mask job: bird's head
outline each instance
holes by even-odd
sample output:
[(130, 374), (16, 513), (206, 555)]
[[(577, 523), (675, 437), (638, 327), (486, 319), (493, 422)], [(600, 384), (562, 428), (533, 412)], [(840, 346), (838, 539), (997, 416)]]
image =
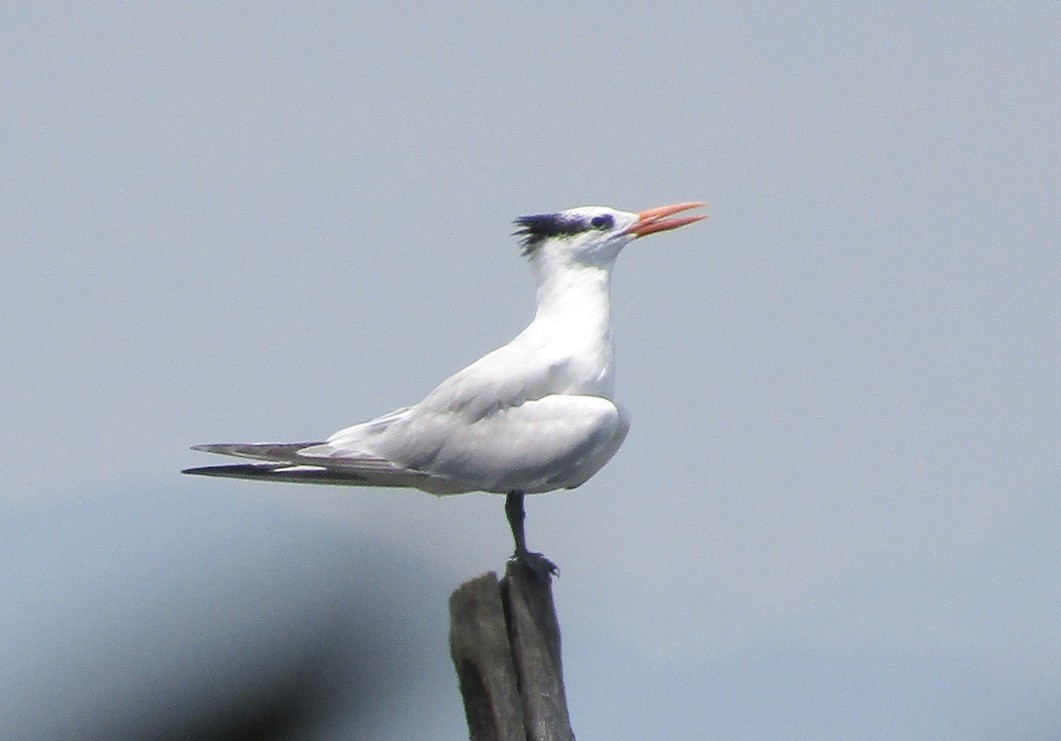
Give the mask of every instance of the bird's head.
[(680, 227), (704, 219), (705, 215), (686, 216), (670, 218), (676, 214), (706, 205), (697, 201), (660, 207), (638, 212), (625, 212), (605, 207), (578, 207), (555, 213), (520, 216), (515, 222), (517, 229), (514, 234), (521, 237), (521, 247), (524, 255), (533, 257), (544, 252), (589, 264), (610, 263), (627, 243), (639, 237)]

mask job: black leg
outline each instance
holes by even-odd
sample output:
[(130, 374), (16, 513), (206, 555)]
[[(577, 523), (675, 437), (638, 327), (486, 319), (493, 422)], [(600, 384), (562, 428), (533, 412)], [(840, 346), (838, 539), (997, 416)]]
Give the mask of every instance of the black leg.
[(541, 554), (531, 552), (527, 549), (526, 544), (524, 525), (525, 518), (524, 501), (524, 492), (515, 490), (508, 493), (506, 497), (505, 508), (506, 514), (513, 536), (515, 544), (515, 551), (511, 559), (528, 567), (543, 579), (547, 579), (551, 575), (560, 573), (555, 564)]
[(518, 490), (507, 493), (505, 505), (505, 511), (513, 536), (517, 553), (526, 552), (524, 524), (525, 519), (524, 500), (524, 494)]

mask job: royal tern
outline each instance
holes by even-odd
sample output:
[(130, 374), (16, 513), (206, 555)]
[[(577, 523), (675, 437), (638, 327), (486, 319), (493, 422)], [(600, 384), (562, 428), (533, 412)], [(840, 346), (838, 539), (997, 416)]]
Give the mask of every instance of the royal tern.
[(705, 204), (681, 203), (634, 213), (602, 207), (579, 207), (555, 213), (522, 216), (515, 221), (523, 253), (528, 258), (537, 282), (537, 309), (532, 323), (512, 340), (442, 382), (420, 402), (338, 431), (322, 442), (195, 445), (194, 450), (252, 459), (255, 463), (191, 468), (183, 473), (248, 479), (360, 486), (413, 487), (439, 495), (479, 491), (506, 494), (505, 511), (515, 542), (514, 558), (543, 575), (555, 573), (555, 566), (540, 554), (527, 551), (524, 532), (524, 495), (577, 487), (594, 475), (617, 451), (629, 430), (630, 414), (614, 400), (613, 346), (610, 325), (610, 276), (616, 257), (631, 240), (700, 221), (705, 215), (674, 216)]

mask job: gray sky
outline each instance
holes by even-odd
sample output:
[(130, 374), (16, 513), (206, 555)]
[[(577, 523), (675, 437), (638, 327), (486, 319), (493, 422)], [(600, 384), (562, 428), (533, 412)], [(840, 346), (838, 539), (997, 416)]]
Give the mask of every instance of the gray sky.
[[(107, 545), (157, 517), (184, 560), (122, 573), (149, 582), (191, 565), (179, 542), (196, 543), (202, 521), (182, 514), (180, 502), (218, 501), (196, 510), (235, 540), (225, 572), (252, 573), (260, 543), (238, 526), (245, 509), (291, 528), (377, 549), (370, 562), (438, 578), (410, 611), (438, 618), (412, 630), (430, 647), (410, 711), (381, 722), (388, 738), (426, 727), (464, 733), (456, 688), (445, 664), (445, 596), (460, 580), (501, 565), (511, 548), (499, 498), (182, 480), (178, 469), (210, 461), (186, 449), (193, 442), (310, 439), (418, 399), (444, 377), (520, 331), (533, 312), (533, 285), (510, 232), (513, 216), (594, 203), (632, 210), (683, 200), (710, 201), (710, 221), (634, 245), (621, 256), (613, 286), (619, 393), (635, 419), (623, 451), (585, 487), (529, 500), (528, 539), (562, 566), (557, 590), (574, 727), (580, 738), (639, 739), (662, 727), (670, 738), (907, 738), (1052, 737), (1061, 725), (1061, 642), (1057, 638), (1061, 452), (1061, 136), (1061, 12), (1054, 3), (839, 5), (570, 4), (527, 10), (482, 3), (435, 8), (409, 3), (360, 7), (159, 5), (0, 10), (3, 105), (0, 109), (0, 404), (8, 549), (37, 533), (20, 554), (63, 552), (47, 523), (86, 509), (112, 513), (79, 535)], [(49, 588), (28, 579), (7, 585), (61, 603), (79, 587), (77, 567)], [(348, 571), (319, 561), (315, 577), (339, 590)], [(98, 666), (107, 667), (108, 630), (100, 626)], [(118, 548), (115, 569), (138, 560)]]

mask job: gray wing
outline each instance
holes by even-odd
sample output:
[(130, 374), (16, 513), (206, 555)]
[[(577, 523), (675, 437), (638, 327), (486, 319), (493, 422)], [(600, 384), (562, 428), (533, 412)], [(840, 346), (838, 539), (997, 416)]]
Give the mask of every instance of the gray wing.
[(367, 454), (340, 457), (324, 457), (317, 455), (305, 455), (302, 451), (323, 444), (318, 442), (303, 443), (234, 443), (195, 445), (193, 450), (253, 459), (256, 463), (201, 467), (185, 469), (181, 473), (218, 477), (339, 485), (395, 487), (412, 487), (438, 494), (463, 492), (468, 489), (445, 477), (396, 465), (388, 460)]
[[(610, 400), (594, 396), (553, 395), (509, 407), (503, 407), (470, 422), (462, 411), (429, 410), (407, 416), (370, 441), (362, 441), (374, 454), (412, 469), (464, 484), (467, 489), (504, 493), (514, 490), (536, 493), (577, 486), (586, 481), (609, 460), (621, 444), (629, 425), (629, 415)], [(348, 454), (341, 448), (337, 448), (338, 455)]]

